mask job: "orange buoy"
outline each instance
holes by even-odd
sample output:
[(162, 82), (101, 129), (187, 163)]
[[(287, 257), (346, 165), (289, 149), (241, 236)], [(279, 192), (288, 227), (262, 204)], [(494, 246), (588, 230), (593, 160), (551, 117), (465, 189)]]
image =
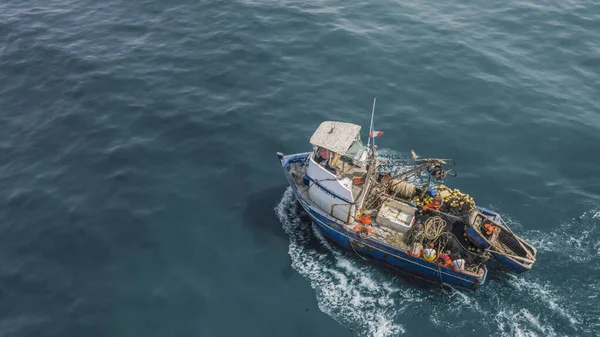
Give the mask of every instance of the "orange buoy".
[(449, 260), (443, 260), (443, 262), (439, 263), (440, 266), (445, 267), (449, 267), (451, 265), (451, 261)]
[(371, 223), (371, 217), (369, 215), (365, 215), (358, 218), (357, 220), (364, 225), (367, 225)]
[(365, 182), (364, 178), (363, 178), (359, 176), (354, 176), (352, 180), (353, 180), (354, 185), (355, 185), (359, 186), (364, 184)]
[(433, 210), (437, 211), (438, 210), (441, 208), (441, 204), (439, 200), (434, 200), (434, 201), (424, 206), (423, 209), (425, 211), (430, 209)]
[(356, 225), (353, 229), (358, 232), (365, 234), (368, 234), (373, 232), (373, 229), (367, 226), (364, 226)]

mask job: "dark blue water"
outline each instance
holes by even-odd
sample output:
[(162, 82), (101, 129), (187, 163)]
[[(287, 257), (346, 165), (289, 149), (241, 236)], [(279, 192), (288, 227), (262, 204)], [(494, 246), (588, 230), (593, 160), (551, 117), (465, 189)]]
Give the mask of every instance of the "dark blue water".
[[(600, 166), (600, 4), (596, 1), (312, 1), (117, 1), (27, 0), (0, 3), (0, 235), (0, 335), (5, 336), (482, 336), (594, 336), (600, 334)], [(386, 133), (377, 141), (389, 156), (403, 156), (413, 147), (421, 155), (455, 158), (460, 175), (448, 184), (471, 194), (478, 204), (502, 212), (516, 231), (538, 247), (538, 261), (531, 272), (517, 276), (494, 270), (478, 292), (422, 286), (331, 246), (319, 237), (294, 204), (274, 152), (301, 152), (309, 149), (308, 138), (322, 120), (341, 120), (368, 126), (372, 97), (377, 97), (376, 128)]]

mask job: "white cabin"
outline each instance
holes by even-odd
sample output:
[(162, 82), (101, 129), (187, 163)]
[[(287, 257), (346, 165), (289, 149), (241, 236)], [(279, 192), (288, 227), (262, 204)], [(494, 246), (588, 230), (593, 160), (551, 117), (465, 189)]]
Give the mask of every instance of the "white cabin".
[(342, 221), (347, 222), (356, 214), (356, 204), (361, 193), (363, 184), (354, 182), (353, 178), (358, 177), (364, 179), (367, 172), (366, 165), (368, 150), (360, 140), (360, 126), (354, 124), (339, 122), (327, 121), (322, 123), (309, 140), (313, 146), (313, 152), (310, 157), (306, 175), (311, 181), (311, 187), (308, 191), (308, 197), (317, 205), (329, 214)]

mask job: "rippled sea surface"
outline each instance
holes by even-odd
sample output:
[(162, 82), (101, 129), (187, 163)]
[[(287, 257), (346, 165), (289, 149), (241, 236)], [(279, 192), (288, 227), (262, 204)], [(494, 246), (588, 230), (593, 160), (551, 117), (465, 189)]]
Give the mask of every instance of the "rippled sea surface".
[[(600, 5), (599, 1), (399, 1), (137, 0), (75, 1), (7, 0), (0, 7), (0, 336), (597, 336), (600, 331)], [(459, 176), (447, 183), (471, 194), (478, 204), (501, 212), (516, 231), (538, 248), (538, 261), (531, 272), (516, 276), (495, 269), (477, 292), (421, 285), (332, 246), (319, 236), (293, 200), (274, 152), (307, 152), (309, 137), (322, 120), (341, 120), (368, 126), (373, 96), (377, 97), (376, 128), (386, 133), (377, 142), (391, 156), (403, 156), (413, 147), (420, 155), (455, 158)]]

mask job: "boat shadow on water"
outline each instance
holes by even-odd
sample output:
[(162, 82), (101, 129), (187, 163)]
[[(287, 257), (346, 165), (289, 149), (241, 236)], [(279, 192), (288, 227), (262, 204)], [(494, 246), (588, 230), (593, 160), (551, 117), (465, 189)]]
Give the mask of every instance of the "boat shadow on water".
[(273, 210), (281, 200), (283, 194), (288, 187), (284, 185), (269, 188), (246, 196), (246, 206), (244, 210), (244, 223), (251, 228), (252, 236), (255, 241), (262, 245), (267, 244), (269, 239), (264, 233), (269, 233), (271, 237), (274, 237), (287, 243), (291, 240), (295, 240), (297, 244), (301, 244), (306, 247), (319, 253), (325, 253), (327, 250), (314, 235), (304, 235), (308, 231), (312, 232), (310, 216), (306, 213), (297, 200), (293, 199), (293, 205), (290, 205), (293, 218), (298, 220), (298, 226), (292, 229), (299, 235), (289, 235), (283, 227), (281, 222)]
[(248, 226), (252, 228), (253, 238), (257, 241), (263, 243), (266, 239), (264, 233), (265, 231), (278, 238), (287, 240), (288, 236), (282, 227), (280, 222), (274, 213), (273, 209), (281, 199), (282, 192), (288, 187), (284, 185), (281, 185), (250, 194), (246, 196), (246, 206), (243, 213), (244, 223)]

